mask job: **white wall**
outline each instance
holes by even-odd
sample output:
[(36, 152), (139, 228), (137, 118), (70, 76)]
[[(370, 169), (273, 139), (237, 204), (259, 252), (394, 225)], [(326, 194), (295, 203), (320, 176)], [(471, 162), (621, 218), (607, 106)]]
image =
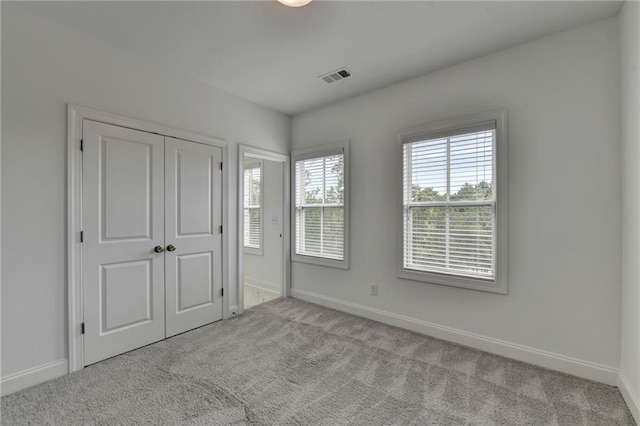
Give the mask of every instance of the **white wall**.
[(623, 220), (622, 257), (622, 341), (620, 375), (622, 392), (637, 421), (640, 422), (640, 209), (640, 32), (640, 3), (633, 1), (626, 1), (620, 14), (621, 64), (622, 78), (622, 137), (623, 203), (622, 216)]
[[(343, 139), (351, 139), (351, 269), (347, 271), (299, 263), (292, 264), (293, 296), (299, 297), (526, 360), (592, 378), (615, 383), (620, 356), (621, 159), (618, 36), (617, 18), (611, 18), (445, 69), (293, 117), (292, 150)], [(396, 205), (397, 180), (396, 141), (398, 132), (422, 123), (505, 107), (509, 114), (509, 292), (507, 296), (397, 279), (395, 244), (400, 207)], [(369, 296), (369, 283), (379, 284), (379, 297)]]
[[(283, 218), (283, 210), (284, 164), (264, 159), (263, 164), (263, 228), (263, 245), (262, 256), (249, 253), (244, 253), (244, 282), (250, 284), (280, 293), (282, 284), (283, 250), (282, 228)], [(275, 217), (276, 223), (272, 223)]]
[[(231, 240), (229, 277), (231, 283), (236, 283), (236, 192), (237, 142), (285, 153), (289, 150), (290, 118), (222, 91), (157, 68), (153, 69), (132, 55), (34, 14), (35, 6), (28, 8), (2, 1), (2, 181), (2, 333), (1, 371), (2, 377), (67, 357), (66, 233), (66, 103), (71, 102), (119, 114), (226, 139), (230, 142), (229, 175), (230, 192), (229, 209)], [(236, 303), (237, 292), (232, 288), (229, 295), (232, 305)]]

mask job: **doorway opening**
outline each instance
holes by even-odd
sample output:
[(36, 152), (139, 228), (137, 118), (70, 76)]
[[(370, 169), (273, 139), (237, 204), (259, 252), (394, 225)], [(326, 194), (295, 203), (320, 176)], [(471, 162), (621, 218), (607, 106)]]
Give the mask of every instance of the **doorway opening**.
[(288, 296), (289, 262), (288, 256), (289, 202), (289, 166), (288, 156), (241, 145), (239, 149), (239, 193), (238, 220), (239, 226), (238, 243), (239, 311), (276, 299)]

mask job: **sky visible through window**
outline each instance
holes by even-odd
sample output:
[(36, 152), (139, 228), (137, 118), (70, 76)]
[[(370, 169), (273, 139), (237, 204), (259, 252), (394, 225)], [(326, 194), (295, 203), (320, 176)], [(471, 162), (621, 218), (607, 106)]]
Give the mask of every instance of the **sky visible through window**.
[[(411, 180), (412, 186), (423, 189), (430, 188), (435, 193), (443, 197), (447, 194), (447, 171), (450, 177), (449, 185), (451, 197), (456, 194), (467, 185), (477, 186), (483, 182), (492, 187), (493, 175), (493, 148), (494, 130), (452, 136), (448, 138), (433, 139), (411, 143), (411, 161), (412, 165)], [(447, 168), (447, 149), (448, 139), (450, 144), (449, 149), (450, 162)]]
[(305, 198), (304, 203), (318, 203), (331, 204), (341, 204), (343, 201), (343, 155), (332, 156), (309, 159), (302, 162), (305, 175), (304, 178), (304, 187)]

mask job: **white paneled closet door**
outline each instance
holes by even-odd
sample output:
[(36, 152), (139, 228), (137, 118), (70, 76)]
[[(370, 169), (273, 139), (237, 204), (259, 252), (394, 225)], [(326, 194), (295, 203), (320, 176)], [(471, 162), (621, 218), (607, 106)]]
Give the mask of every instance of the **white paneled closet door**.
[(83, 245), (84, 364), (88, 365), (215, 321), (222, 319), (222, 193), (221, 148), (106, 124), (83, 120)]
[(204, 145), (167, 137), (165, 144), (165, 155), (166, 251), (166, 333), (167, 337), (222, 319), (222, 219), (222, 172), (221, 168), (222, 152), (220, 148)]
[(85, 329), (84, 342), (85, 365), (93, 363), (165, 338), (165, 305), (164, 212), (164, 137), (140, 131), (84, 120), (83, 125), (83, 288)]

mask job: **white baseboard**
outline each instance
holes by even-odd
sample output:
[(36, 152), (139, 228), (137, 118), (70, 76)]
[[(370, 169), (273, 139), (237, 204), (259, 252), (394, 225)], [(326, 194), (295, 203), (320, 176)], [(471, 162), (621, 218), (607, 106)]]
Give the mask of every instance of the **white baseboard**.
[(244, 278), (245, 285), (247, 285), (258, 288), (263, 290), (280, 294), (281, 289), (281, 285), (278, 283), (274, 283), (262, 281), (248, 277)]
[(0, 379), (0, 395), (4, 396), (17, 391), (66, 375), (68, 372), (68, 360), (64, 359), (55, 361), (9, 375)]
[(623, 375), (624, 374), (620, 373), (618, 381), (618, 387), (626, 403), (636, 422), (636, 423), (640, 424), (640, 398), (634, 392)]
[(299, 289), (291, 289), (291, 297), (303, 300), (398, 327), (502, 356), (588, 379), (615, 386), (618, 384), (618, 369), (554, 353), (472, 333), (420, 320), (375, 308), (357, 304)]

